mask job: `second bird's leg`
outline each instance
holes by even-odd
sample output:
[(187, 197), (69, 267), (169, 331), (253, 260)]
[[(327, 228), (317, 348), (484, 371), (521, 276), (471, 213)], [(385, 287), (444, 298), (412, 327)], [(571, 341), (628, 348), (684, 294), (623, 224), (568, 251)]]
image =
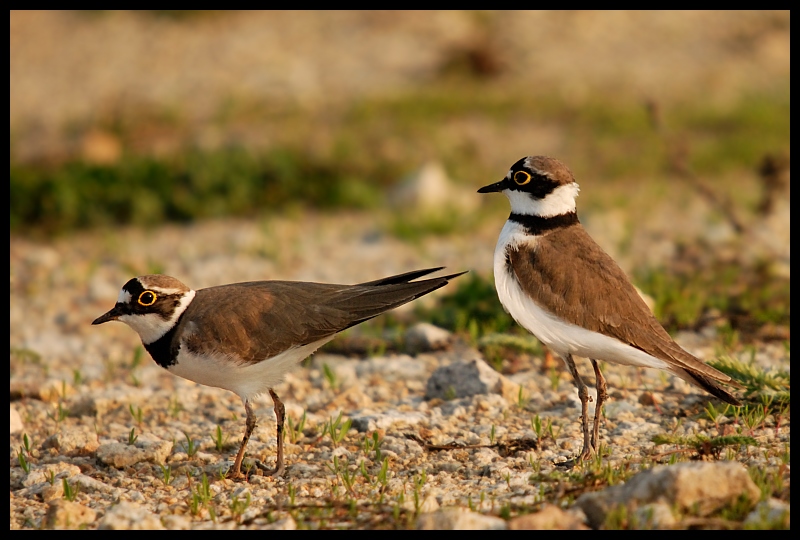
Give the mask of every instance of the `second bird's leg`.
[(581, 403), (581, 410), (582, 408), (581, 418), (584, 436), (584, 443), (583, 448), (579, 457), (580, 460), (587, 460), (591, 458), (594, 452), (594, 449), (591, 442), (591, 436), (588, 423), (588, 404), (589, 396), (587, 387), (578, 373), (573, 359), (570, 354), (565, 354), (563, 357), (568, 369), (574, 380), (578, 388), (578, 393)]
[(599, 425), (602, 408), (608, 397), (607, 390), (606, 380), (602, 374), (598, 363), (595, 359), (590, 359), (595, 372), (596, 380), (597, 400), (596, 404), (591, 444), (596, 453), (599, 451)]
[(241, 476), (241, 466), (246, 446), (253, 431), (256, 425), (256, 416), (248, 400), (244, 399), (244, 403), (246, 412), (246, 428), (240, 448), (234, 463), (233, 469), (229, 473), (230, 478), (237, 478)]
[(275, 392), (271, 389), (269, 389), (270, 396), (272, 397), (274, 405), (274, 411), (276, 415), (277, 435), (277, 452), (276, 465), (275, 469), (269, 469), (260, 463), (256, 464), (264, 471), (266, 476), (281, 476), (285, 469), (283, 457), (283, 432), (285, 416), (285, 407)]

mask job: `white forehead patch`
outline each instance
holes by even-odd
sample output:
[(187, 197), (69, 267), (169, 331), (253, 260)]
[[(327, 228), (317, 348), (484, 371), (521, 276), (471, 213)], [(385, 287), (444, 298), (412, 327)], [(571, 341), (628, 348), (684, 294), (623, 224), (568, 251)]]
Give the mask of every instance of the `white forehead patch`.
[(123, 288), (120, 292), (118, 296), (117, 303), (120, 303), (125, 304), (129, 303), (132, 297), (130, 293)]

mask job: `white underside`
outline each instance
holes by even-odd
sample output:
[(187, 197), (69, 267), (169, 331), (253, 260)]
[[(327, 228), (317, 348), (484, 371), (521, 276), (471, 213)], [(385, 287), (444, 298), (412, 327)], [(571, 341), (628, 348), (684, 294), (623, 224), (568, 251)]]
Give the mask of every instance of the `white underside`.
[(667, 363), (621, 341), (558, 319), (554, 314), (538, 306), (521, 288), (515, 274), (506, 267), (506, 249), (523, 241), (529, 245), (536, 242), (536, 238), (525, 234), (520, 225), (511, 221), (507, 221), (500, 234), (494, 256), (494, 274), (497, 293), (502, 305), (517, 322), (533, 334), (552, 351), (563, 357), (568, 354), (625, 365), (648, 367), (669, 370)]
[(282, 381), (284, 376), (318, 348), (334, 337), (330, 337), (305, 345), (293, 348), (255, 364), (243, 364), (235, 359), (225, 355), (203, 356), (188, 352), (187, 346), (181, 346), (176, 364), (169, 366), (168, 371), (183, 378), (205, 385), (229, 390), (240, 396), (244, 401), (266, 392)]

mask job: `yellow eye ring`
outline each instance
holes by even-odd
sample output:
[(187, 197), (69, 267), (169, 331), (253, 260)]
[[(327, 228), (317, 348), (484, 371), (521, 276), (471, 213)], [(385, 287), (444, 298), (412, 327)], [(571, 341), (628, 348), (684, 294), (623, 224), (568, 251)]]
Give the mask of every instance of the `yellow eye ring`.
[(153, 292), (148, 290), (141, 293), (138, 299), (139, 304), (146, 307), (154, 304), (158, 296)]
[(530, 182), (531, 178), (530, 174), (524, 171), (518, 171), (514, 173), (513, 178), (516, 184), (521, 186), (526, 184)]

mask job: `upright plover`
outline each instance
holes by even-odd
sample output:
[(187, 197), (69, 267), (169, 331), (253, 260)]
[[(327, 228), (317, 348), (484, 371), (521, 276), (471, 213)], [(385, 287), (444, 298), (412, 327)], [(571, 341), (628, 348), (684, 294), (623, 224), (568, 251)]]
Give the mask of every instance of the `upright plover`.
[[(481, 188), (478, 193), (503, 192), (510, 201), (511, 213), (500, 234), (494, 255), (494, 273), (496, 289), (501, 303), (517, 322), (563, 359), (577, 386), (582, 406), (583, 447), (579, 459), (588, 459), (598, 450), (599, 422), (602, 407), (607, 398), (606, 383), (597, 361), (662, 369), (674, 374), (730, 404), (739, 405), (739, 401), (718, 383), (739, 386), (729, 376), (709, 366), (680, 347), (659, 324), (620, 267), (588, 235), (578, 220), (575, 200), (580, 189), (570, 170), (560, 161), (546, 156), (529, 156), (516, 162), (501, 181)], [(575, 366), (572, 355), (590, 358), (596, 377), (597, 399), (592, 432), (588, 422), (588, 391)]]

